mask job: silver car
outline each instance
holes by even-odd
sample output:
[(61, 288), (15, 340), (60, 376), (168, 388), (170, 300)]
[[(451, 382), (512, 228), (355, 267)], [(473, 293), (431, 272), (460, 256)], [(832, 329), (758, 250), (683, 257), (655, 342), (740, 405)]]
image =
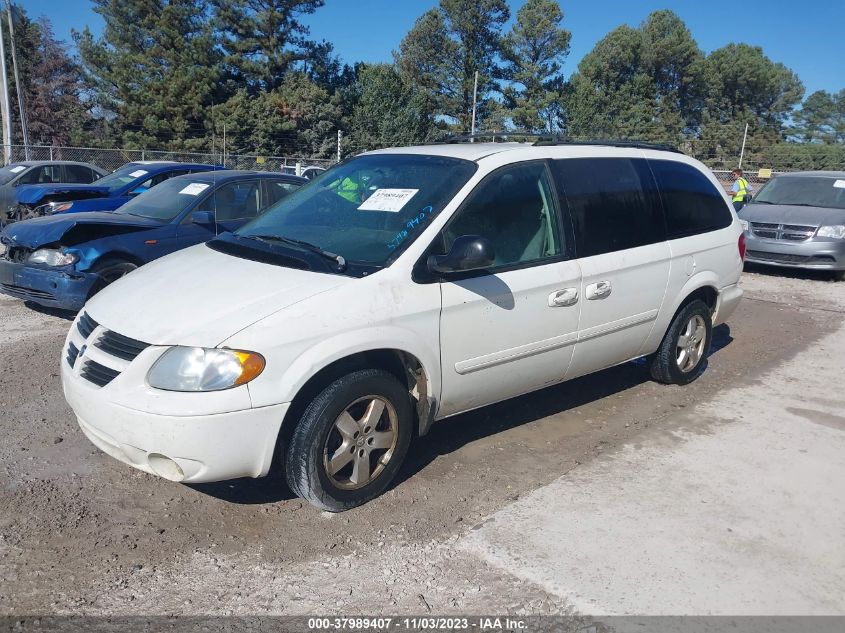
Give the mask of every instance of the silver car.
[(752, 201), (741, 209), (738, 214), (745, 230), (747, 246), (746, 261), (774, 266), (833, 271), (837, 280), (845, 280), (845, 171), (807, 171), (779, 175), (766, 184)]

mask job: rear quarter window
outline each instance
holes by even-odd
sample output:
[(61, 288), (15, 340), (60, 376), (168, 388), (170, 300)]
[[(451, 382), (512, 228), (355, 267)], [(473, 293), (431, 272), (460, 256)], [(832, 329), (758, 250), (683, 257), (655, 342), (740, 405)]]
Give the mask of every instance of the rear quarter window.
[(552, 161), (559, 190), (565, 198), (561, 203), (569, 209), (574, 229), (578, 257), (586, 257), (623, 250), (665, 241), (665, 227), (655, 183), (645, 160), (624, 158), (574, 158)]
[(674, 239), (708, 232), (729, 226), (733, 220), (732, 215), (722, 195), (707, 177), (696, 168), (680, 162), (661, 160), (650, 160), (649, 162), (660, 190), (665, 212), (668, 239)]

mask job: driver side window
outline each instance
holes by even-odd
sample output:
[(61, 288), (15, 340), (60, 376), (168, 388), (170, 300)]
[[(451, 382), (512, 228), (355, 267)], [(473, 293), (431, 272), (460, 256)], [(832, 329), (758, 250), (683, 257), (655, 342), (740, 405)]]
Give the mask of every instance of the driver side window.
[(463, 235), (478, 235), (486, 238), (494, 245), (495, 267), (504, 266), (552, 258), (561, 254), (561, 239), (548, 172), (544, 163), (526, 163), (502, 169), (486, 179), (473, 191), (465, 204), (444, 230), (443, 239), (446, 251), (450, 249), (455, 239)]

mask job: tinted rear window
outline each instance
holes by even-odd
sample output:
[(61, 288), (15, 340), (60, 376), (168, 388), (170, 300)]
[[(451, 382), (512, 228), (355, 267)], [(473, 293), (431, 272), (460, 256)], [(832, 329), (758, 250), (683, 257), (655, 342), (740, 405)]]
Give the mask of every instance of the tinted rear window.
[(697, 169), (687, 164), (671, 161), (651, 160), (650, 164), (661, 192), (666, 220), (668, 238), (673, 239), (702, 233), (728, 227), (732, 222), (732, 215), (722, 195), (707, 177)]
[(586, 257), (655, 243), (665, 240), (665, 228), (655, 184), (645, 159), (610, 158), (584, 159), (553, 160), (558, 185), (565, 197), (564, 204), (568, 204), (573, 223), (578, 257)]

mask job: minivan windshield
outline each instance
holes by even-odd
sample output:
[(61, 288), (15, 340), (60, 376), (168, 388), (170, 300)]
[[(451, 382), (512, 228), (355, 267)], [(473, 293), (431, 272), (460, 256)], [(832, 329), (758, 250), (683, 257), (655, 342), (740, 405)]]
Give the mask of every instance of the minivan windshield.
[(238, 237), (261, 239), (263, 243), (278, 241), (279, 247), (296, 248), (294, 240), (339, 256), (345, 261), (367, 265), (384, 266), (395, 255), (413, 242), (475, 172), (477, 165), (471, 161), (439, 156), (404, 154), (376, 154), (356, 157), (321, 174), (309, 183), (271, 207), (260, 216), (235, 232)]
[(793, 176), (783, 175), (775, 178), (764, 186), (752, 202), (760, 203), (819, 207), (839, 209), (845, 209), (845, 179), (838, 179), (834, 177), (816, 176)]
[(147, 175), (149, 172), (141, 165), (130, 163), (96, 181), (96, 186), (101, 187), (108, 187), (109, 191), (113, 193), (128, 184), (143, 176)]
[(211, 185), (207, 183), (186, 178), (178, 178), (166, 181), (144, 192), (120, 207), (115, 213), (142, 217), (167, 222), (171, 221), (178, 216), (201, 197), (205, 196)]

